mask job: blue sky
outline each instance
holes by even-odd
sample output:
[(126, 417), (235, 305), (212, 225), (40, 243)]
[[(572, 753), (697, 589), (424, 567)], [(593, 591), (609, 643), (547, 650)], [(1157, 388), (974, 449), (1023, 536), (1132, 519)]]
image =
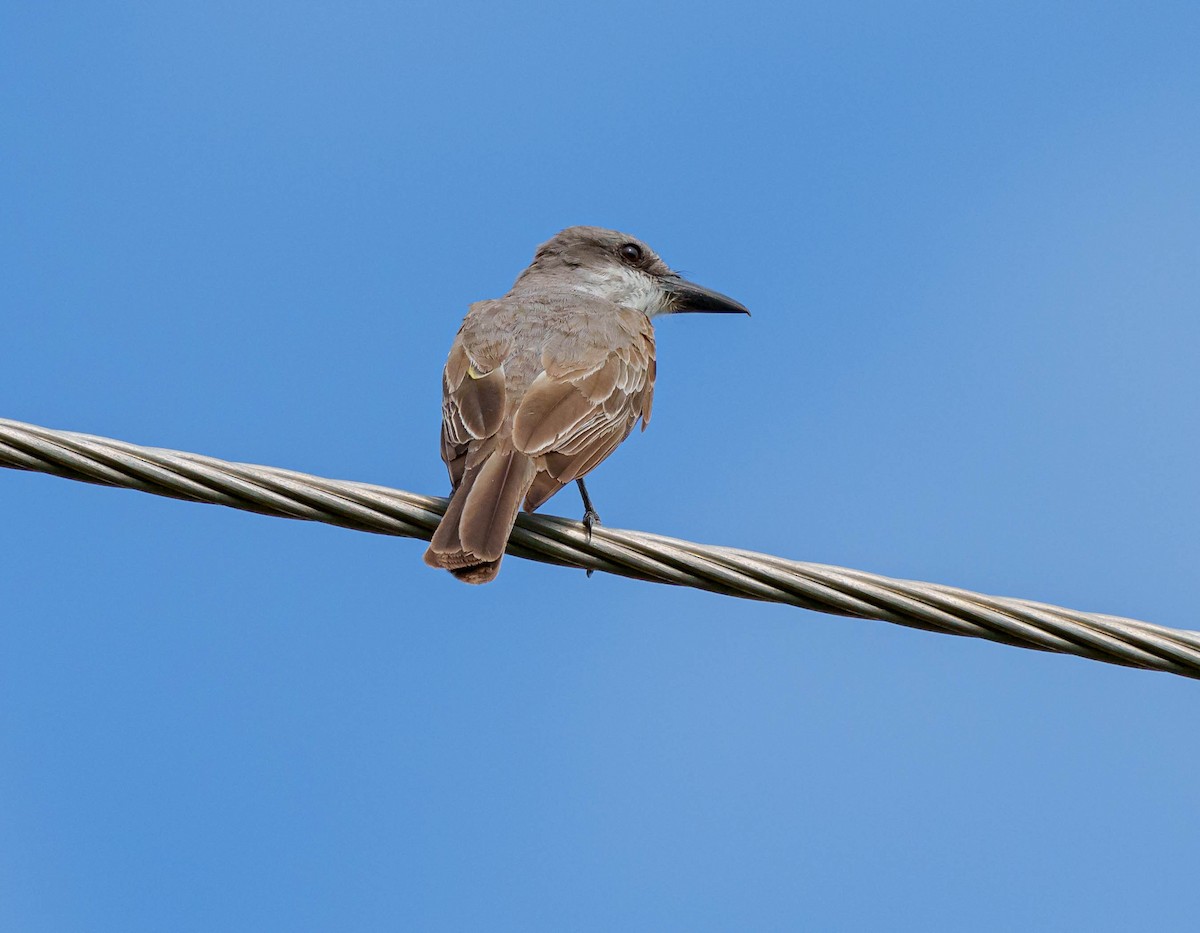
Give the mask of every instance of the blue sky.
[[(441, 363), (468, 302), (503, 293), (542, 240), (569, 223), (611, 225), (645, 238), (674, 266), (752, 307), (753, 319), (690, 316), (661, 322), (655, 419), (588, 482), (606, 523), (1196, 628), (1200, 261), (1200, 12), (1194, 4), (615, 4), (606, 5), (406, 3), (7, 4), (0, 18), (1, 417), (438, 494), (448, 485), (437, 449)], [(1196, 685), (1179, 678), (509, 560), (495, 585), (469, 589), (420, 563), (421, 544), (6, 471), (0, 474), (0, 927), (12, 930), (268, 930), (1193, 929), (1190, 899), (1200, 847)], [(578, 499), (565, 493), (545, 510), (577, 517)]]

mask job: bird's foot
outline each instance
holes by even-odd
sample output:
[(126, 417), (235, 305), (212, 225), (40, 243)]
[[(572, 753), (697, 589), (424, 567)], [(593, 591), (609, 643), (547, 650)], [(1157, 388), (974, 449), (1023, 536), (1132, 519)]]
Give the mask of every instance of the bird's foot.
[[(576, 481), (585, 510), (582, 522), (585, 528), (587, 544), (591, 544), (593, 527), (601, 524), (600, 516), (595, 510), (582, 478), (578, 478)], [(588, 569), (586, 575), (590, 578), (594, 570)]]
[[(585, 512), (582, 522), (585, 528), (587, 542), (590, 544), (592, 539), (593, 526), (602, 524), (599, 514), (593, 509), (589, 507)], [(594, 574), (594, 569), (586, 569), (586, 576), (589, 578)]]
[(582, 520), (585, 530), (588, 543), (590, 544), (594, 527), (602, 524), (599, 514), (594, 509), (588, 508), (585, 512)]

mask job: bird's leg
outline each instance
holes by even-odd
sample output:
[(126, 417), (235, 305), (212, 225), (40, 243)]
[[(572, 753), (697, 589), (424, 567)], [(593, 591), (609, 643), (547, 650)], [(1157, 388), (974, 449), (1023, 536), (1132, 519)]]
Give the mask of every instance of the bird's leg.
[[(585, 510), (582, 521), (585, 527), (588, 544), (591, 542), (593, 526), (601, 523), (600, 517), (593, 506), (582, 478), (576, 480), (579, 489)], [(590, 578), (594, 571), (588, 568), (586, 575)]]
[(585, 511), (582, 521), (585, 527), (589, 544), (591, 539), (593, 526), (601, 524), (601, 520), (599, 515), (594, 508), (582, 477), (576, 480), (581, 496)]

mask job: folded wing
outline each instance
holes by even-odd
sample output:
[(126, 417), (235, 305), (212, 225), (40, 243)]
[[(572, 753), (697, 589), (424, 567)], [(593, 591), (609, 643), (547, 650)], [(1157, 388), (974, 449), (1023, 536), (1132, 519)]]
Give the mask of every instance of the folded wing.
[(559, 344), (548, 347), (543, 356), (544, 371), (536, 377), (522, 399), (514, 418), (512, 440), (516, 449), (534, 458), (540, 469), (525, 498), (524, 507), (532, 512), (567, 484), (586, 475), (603, 460), (627, 437), (639, 418), (648, 423), (651, 411), (655, 370), (653, 331), (644, 314), (631, 315), (620, 323), (622, 340), (609, 342), (608, 346)]

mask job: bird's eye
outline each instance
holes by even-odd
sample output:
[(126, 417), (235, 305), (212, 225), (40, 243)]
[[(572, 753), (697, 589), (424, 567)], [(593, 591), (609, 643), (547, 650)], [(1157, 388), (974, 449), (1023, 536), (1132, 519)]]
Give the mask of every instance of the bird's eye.
[(631, 263), (638, 263), (642, 261), (643, 257), (643, 250), (637, 243), (626, 243), (620, 247), (620, 254), (623, 259)]

